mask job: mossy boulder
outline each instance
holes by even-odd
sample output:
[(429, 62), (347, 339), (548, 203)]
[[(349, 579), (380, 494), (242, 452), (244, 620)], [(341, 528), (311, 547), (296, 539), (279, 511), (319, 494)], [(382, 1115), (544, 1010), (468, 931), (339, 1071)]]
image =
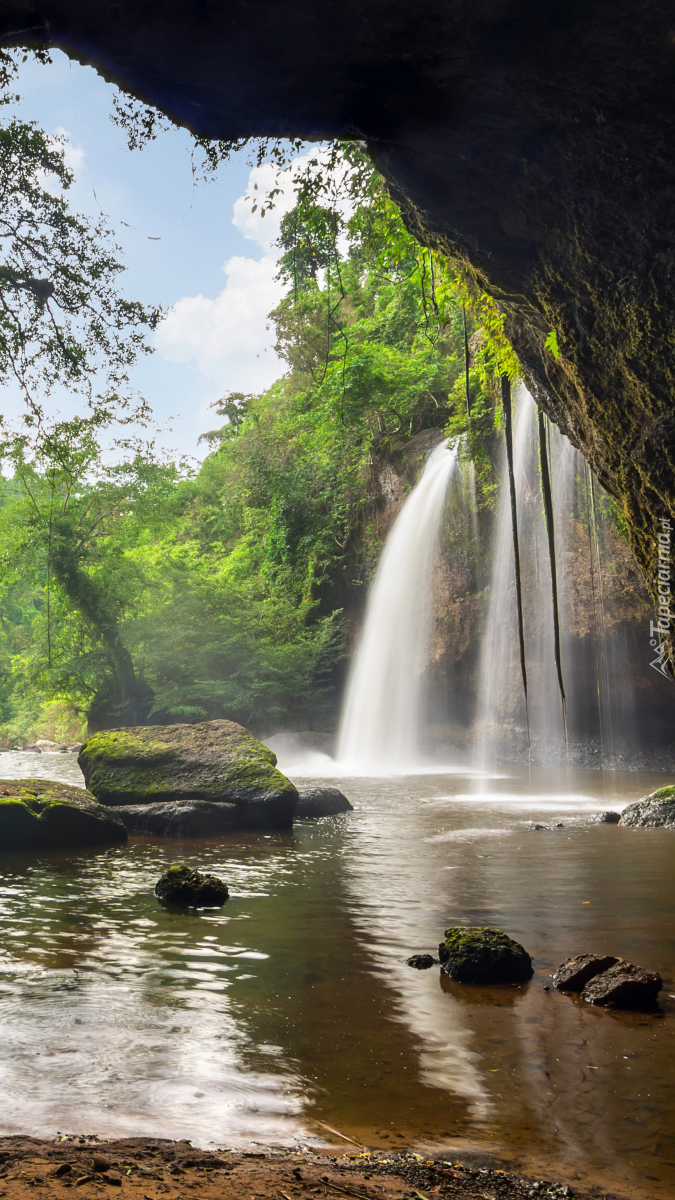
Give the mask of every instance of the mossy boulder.
[(626, 827), (661, 828), (675, 828), (675, 785), (668, 785), (648, 795), (628, 806), (623, 811), (619, 824)]
[(106, 808), (99, 804), (91, 794), (83, 789), (47, 780), (35, 779), (0, 780), (0, 851), (5, 853), (63, 848), (79, 848), (113, 842), (124, 842), (127, 838), (127, 832), (122, 822)]
[(532, 960), (524, 947), (499, 930), (480, 927), (453, 927), (445, 930), (445, 941), (439, 945), (439, 955), (443, 972), (456, 982), (467, 984), (493, 985), (527, 982), (533, 975)]
[(102, 805), (120, 806), (191, 800), (197, 800), (236, 805), (238, 829), (291, 829), (299, 794), (293, 784), (276, 769), (276, 755), (242, 726), (226, 720), (215, 720), (196, 724), (114, 729), (94, 734), (83, 745), (78, 758), (88, 788)]
[(216, 876), (202, 874), (183, 865), (172, 865), (156, 884), (155, 894), (164, 905), (182, 907), (221, 907), (227, 900), (229, 895), (227, 885)]

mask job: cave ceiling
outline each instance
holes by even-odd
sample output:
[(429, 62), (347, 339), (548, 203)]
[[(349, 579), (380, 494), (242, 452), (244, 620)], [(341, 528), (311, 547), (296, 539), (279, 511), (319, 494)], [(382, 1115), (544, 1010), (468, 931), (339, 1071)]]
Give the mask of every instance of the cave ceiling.
[[(298, 135), (304, 138), (356, 137), (365, 140), (402, 206), (407, 222), (421, 240), (463, 258), (507, 313), (507, 328), (538, 401), (587, 457), (601, 482), (622, 504), (635, 554), (650, 587), (656, 560), (654, 538), (661, 519), (675, 515), (675, 8), (662, 0), (448, 0), (418, 4), (397, 0), (78, 0), (3, 0), (0, 10), (0, 41), (7, 46), (36, 42), (55, 46), (203, 136), (228, 139), (259, 135)], [(554, 328), (561, 354), (556, 362), (542, 343)]]

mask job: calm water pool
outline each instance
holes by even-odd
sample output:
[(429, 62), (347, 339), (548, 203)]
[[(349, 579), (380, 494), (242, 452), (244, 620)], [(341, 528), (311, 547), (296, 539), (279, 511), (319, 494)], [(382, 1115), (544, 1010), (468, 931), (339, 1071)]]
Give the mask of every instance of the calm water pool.
[[(240, 835), (217, 841), (170, 843), (140, 839), (98, 852), (0, 859), (0, 1051), (4, 1089), (1, 1132), (143, 1134), (191, 1138), (195, 1144), (229, 1146), (248, 1141), (283, 1144), (323, 1141), (326, 1125), (370, 1147), (445, 1147), (454, 1156), (471, 1150), (572, 1182), (576, 1177), (641, 1198), (675, 1194), (675, 885), (675, 833), (583, 825), (581, 818), (600, 808), (619, 807), (663, 782), (660, 775), (534, 772), (493, 778), (477, 796), (473, 779), (461, 774), (341, 781), (357, 811), (337, 820), (296, 825), (293, 835)], [(442, 982), (437, 969), (416, 973), (403, 960), (414, 951), (434, 950), (446, 925), (456, 923), (495, 924), (525, 944), (538, 968), (531, 984), (521, 989), (470, 989)], [(661, 1015), (609, 1014), (542, 988), (565, 956), (588, 950), (610, 951), (662, 972), (666, 983)], [(152, 895), (158, 874), (173, 860), (208, 868), (226, 878), (232, 895), (224, 910), (181, 915), (164, 911)], [(0, 774), (79, 779), (77, 764), (67, 755), (1, 755)], [(534, 831), (530, 822), (563, 823), (563, 828)]]

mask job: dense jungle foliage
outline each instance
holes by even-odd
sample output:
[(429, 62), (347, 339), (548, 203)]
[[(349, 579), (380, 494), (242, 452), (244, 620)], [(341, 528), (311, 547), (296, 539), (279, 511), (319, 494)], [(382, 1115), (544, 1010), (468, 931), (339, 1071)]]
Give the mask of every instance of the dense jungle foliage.
[[(282, 725), (315, 725), (331, 707), (344, 656), (346, 611), (357, 605), (378, 554), (379, 468), (388, 461), (405, 462), (409, 439), (426, 428), (446, 429), (475, 461), (479, 506), (488, 512), (492, 499), (498, 373), (517, 370), (494, 305), (476, 293), (460, 269), (425, 250), (408, 234), (376, 171), (356, 147), (341, 143), (326, 163), (315, 160), (297, 183), (297, 206), (281, 222), (279, 271), (287, 292), (272, 318), (287, 373), (262, 396), (227, 393), (215, 407), (222, 423), (206, 436), (210, 451), (201, 467), (159, 460), (150, 447), (117, 440), (122, 460), (112, 467), (102, 447), (119, 412), (99, 397), (83, 418), (48, 424), (39, 400), (32, 397), (27, 427), (4, 440), (5, 478), (0, 485), (0, 738), (6, 745), (46, 737), (76, 738), (84, 729), (142, 721), (190, 721), (225, 715), (261, 731)], [(134, 338), (126, 359), (142, 348), (142, 327), (157, 321), (157, 313), (121, 308), (109, 286), (105, 338), (117, 337), (113, 397), (119, 396), (125, 365), (124, 319)], [(76, 339), (52, 338), (57, 356), (88, 380), (87, 330), (80, 353)], [(107, 231), (76, 227), (62, 235), (65, 252), (79, 239), (98, 246)], [(80, 260), (81, 294), (92, 271)], [(58, 178), (68, 184), (62, 162), (54, 148)], [(0, 289), (13, 282), (0, 271)]]

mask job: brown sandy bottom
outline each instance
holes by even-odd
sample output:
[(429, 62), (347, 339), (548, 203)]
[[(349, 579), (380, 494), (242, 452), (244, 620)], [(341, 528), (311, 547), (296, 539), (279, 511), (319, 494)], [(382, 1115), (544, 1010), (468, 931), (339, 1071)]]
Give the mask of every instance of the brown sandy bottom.
[(53, 1141), (18, 1136), (0, 1138), (0, 1199), (23, 1200), (38, 1187), (46, 1200), (61, 1200), (72, 1187), (79, 1200), (91, 1200), (107, 1193), (112, 1200), (118, 1187), (127, 1200), (184, 1200), (195, 1190), (205, 1200), (298, 1200), (302, 1197), (361, 1200), (451, 1200), (479, 1197), (483, 1200), (521, 1200), (525, 1197), (571, 1200), (618, 1200), (617, 1196), (597, 1187), (585, 1192), (561, 1183), (485, 1167), (475, 1163), (423, 1158), (413, 1153), (335, 1153), (335, 1148), (289, 1151), (267, 1149), (204, 1151), (194, 1149), (189, 1142), (142, 1138), (101, 1141), (91, 1138), (63, 1138)]

